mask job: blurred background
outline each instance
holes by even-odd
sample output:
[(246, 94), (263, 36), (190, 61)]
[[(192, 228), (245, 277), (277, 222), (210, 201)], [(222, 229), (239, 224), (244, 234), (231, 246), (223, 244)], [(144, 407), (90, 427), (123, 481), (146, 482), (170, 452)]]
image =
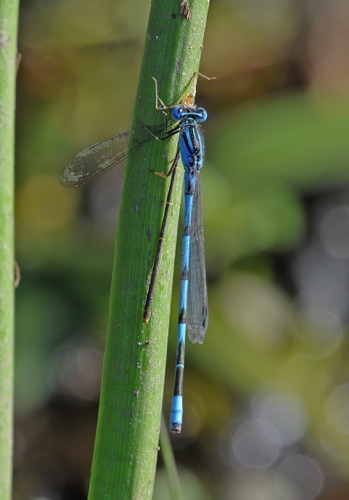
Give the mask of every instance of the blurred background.
[[(199, 80), (197, 102), (207, 108), (210, 120), (205, 124), (206, 160), (202, 175), (210, 318), (205, 345), (188, 345), (185, 386), (185, 418), (182, 435), (172, 438), (185, 498), (235, 500), (340, 500), (349, 498), (349, 115), (349, 3), (345, 0), (215, 0), (210, 7), (200, 72), (218, 79), (214, 81)], [(16, 293), (16, 406), (14, 499), (85, 500), (95, 433), (115, 233), (123, 179), (122, 168), (111, 171), (80, 190), (65, 190), (58, 181), (63, 166), (80, 150), (94, 142), (128, 129), (131, 121), (150, 3), (131, 0), (126, 2), (77, 0), (49, 2), (22, 0), (18, 43), (22, 58), (18, 74), (16, 178), (16, 255), (22, 278)], [(168, 419), (174, 369), (179, 273), (178, 263), (175, 277), (164, 407), (164, 414)], [(170, 498), (160, 452), (154, 499)]]

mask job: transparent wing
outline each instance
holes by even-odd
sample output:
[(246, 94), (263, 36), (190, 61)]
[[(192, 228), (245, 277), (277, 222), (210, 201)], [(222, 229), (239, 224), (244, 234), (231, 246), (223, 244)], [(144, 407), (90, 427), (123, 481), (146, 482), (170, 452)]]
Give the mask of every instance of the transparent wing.
[(204, 253), (204, 238), (202, 212), (201, 189), (200, 177), (198, 173), (196, 177), (191, 230), (190, 251), (189, 273), (187, 319), (187, 330), (189, 338), (192, 342), (203, 343), (208, 325), (208, 307), (205, 260)]
[(66, 187), (77, 187), (89, 181), (95, 176), (110, 169), (122, 161), (130, 154), (141, 148), (144, 144), (157, 137), (163, 132), (164, 127), (159, 128), (140, 126), (138, 130), (125, 132), (100, 142), (98, 142), (78, 153), (66, 166), (62, 172), (60, 178), (60, 182)]

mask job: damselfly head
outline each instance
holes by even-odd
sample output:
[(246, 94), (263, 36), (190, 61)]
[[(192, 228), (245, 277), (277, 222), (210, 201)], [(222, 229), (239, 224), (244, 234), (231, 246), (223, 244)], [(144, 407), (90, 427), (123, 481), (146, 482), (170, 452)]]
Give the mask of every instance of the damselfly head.
[(205, 109), (200, 107), (190, 106), (179, 105), (174, 107), (172, 111), (172, 118), (176, 121), (181, 121), (189, 119), (193, 120), (198, 123), (201, 123), (207, 120), (207, 113)]

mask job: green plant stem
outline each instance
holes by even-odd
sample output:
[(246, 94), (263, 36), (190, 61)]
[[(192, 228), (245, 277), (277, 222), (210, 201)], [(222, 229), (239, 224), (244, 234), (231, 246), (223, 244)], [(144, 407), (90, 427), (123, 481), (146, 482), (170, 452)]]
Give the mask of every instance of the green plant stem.
[(0, 322), (0, 499), (6, 500), (11, 498), (12, 468), (13, 385), (14, 312), (14, 194), (14, 139), (16, 64), (17, 54), (17, 35), (18, 3), (14, 0), (1, 0), (0, 7), (0, 180)]
[[(89, 500), (111, 499), (146, 499), (152, 496), (158, 448), (164, 381), (175, 247), (183, 177), (182, 168), (176, 184), (150, 322), (146, 324), (141, 321), (161, 223), (168, 185), (168, 181), (151, 174), (150, 170), (167, 172), (175, 155), (178, 137), (163, 141), (152, 141), (131, 157), (127, 166), (118, 229), (111, 292), (109, 318), (100, 405), (89, 495)], [(152, 4), (133, 122), (134, 126), (141, 124), (164, 124), (164, 114), (155, 110), (155, 94), (153, 76), (158, 80), (160, 97), (167, 105), (179, 103), (193, 80), (193, 72), (198, 71), (208, 7), (208, 0), (191, 0), (192, 17), (188, 21), (180, 15), (180, 0), (153, 0)]]

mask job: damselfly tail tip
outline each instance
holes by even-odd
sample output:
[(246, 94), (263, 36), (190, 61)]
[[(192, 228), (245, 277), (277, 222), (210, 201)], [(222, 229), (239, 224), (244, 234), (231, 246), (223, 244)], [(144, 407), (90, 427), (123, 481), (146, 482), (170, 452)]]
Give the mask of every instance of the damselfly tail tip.
[(177, 423), (171, 423), (170, 430), (173, 433), (177, 434), (181, 433), (181, 426), (182, 428), (181, 424)]

